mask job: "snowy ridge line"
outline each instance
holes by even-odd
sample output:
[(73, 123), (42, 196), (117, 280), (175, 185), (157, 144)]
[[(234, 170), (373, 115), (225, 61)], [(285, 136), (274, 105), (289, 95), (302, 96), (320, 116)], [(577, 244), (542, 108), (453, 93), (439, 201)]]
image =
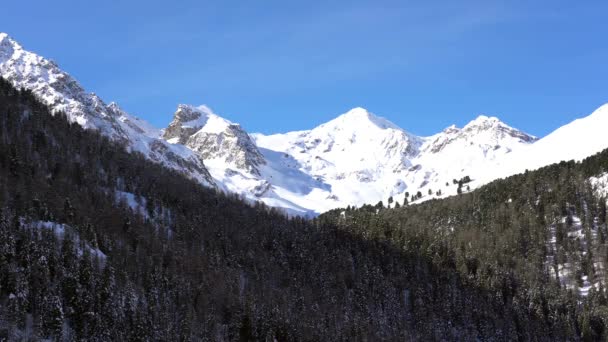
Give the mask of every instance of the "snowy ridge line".
[(193, 178), (206, 185), (213, 186), (213, 181), (208, 173), (200, 156), (184, 146), (170, 144), (160, 138), (160, 131), (154, 128), (143, 120), (132, 116), (124, 111), (115, 103), (106, 104), (103, 100), (93, 93), (87, 93), (81, 85), (67, 73), (60, 69), (56, 63), (28, 51), (3, 32), (0, 36), (0, 76), (12, 83), (17, 88), (23, 88), (31, 91), (35, 95), (55, 113), (61, 112), (66, 114), (69, 121), (76, 123), (87, 129), (94, 129), (116, 141), (121, 143), (129, 150), (141, 153), (149, 159), (165, 166), (179, 171), (189, 177)]
[[(313, 216), (331, 209), (389, 200), (400, 205), (456, 195), (464, 191), (472, 190), (493, 180), (565, 160), (580, 160), (608, 147), (608, 136), (603, 131), (608, 125), (608, 105), (601, 107), (588, 117), (573, 122), (540, 139), (507, 125), (495, 117), (480, 115), (462, 128), (453, 125), (434, 135), (426, 137), (414, 135), (386, 119), (358, 107), (312, 129), (273, 135), (250, 134), (241, 126), (217, 115), (207, 106), (178, 105), (169, 127), (160, 130), (122, 110), (116, 103), (107, 104), (95, 94), (86, 92), (80, 84), (55, 63), (26, 50), (5, 33), (0, 33), (0, 75), (17, 87), (29, 89), (54, 111), (65, 112), (69, 120), (89, 129), (95, 129), (124, 145), (128, 150), (140, 152), (149, 159), (180, 172), (204, 185), (215, 187), (219, 190), (238, 194), (248, 201), (260, 201), (270, 206), (281, 208), (290, 215)], [(457, 182), (465, 178), (470, 180), (464, 185)]]

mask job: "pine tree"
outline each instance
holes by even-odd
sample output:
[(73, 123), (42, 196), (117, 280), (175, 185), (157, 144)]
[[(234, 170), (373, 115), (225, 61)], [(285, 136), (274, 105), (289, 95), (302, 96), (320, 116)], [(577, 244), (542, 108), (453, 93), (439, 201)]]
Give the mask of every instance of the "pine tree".
[(75, 214), (75, 211), (73, 207), (69, 198), (65, 198), (64, 205), (64, 220), (67, 222), (72, 222), (74, 218)]
[(42, 329), (44, 337), (50, 337), (56, 340), (61, 339), (64, 321), (64, 316), (63, 309), (61, 301), (59, 297), (53, 293), (49, 293), (45, 298), (43, 305), (43, 309), (41, 313), (43, 320), (43, 324)]

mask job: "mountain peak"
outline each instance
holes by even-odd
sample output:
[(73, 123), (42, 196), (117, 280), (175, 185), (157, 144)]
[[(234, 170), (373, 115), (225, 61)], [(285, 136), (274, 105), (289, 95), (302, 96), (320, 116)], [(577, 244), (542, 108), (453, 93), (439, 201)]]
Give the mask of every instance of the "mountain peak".
[(5, 39), (10, 39), (9, 35), (3, 32), (0, 32), (0, 43), (3, 43)]
[(116, 102), (112, 101), (106, 107), (112, 111), (118, 112), (122, 111), (122, 109)]
[(258, 166), (265, 164), (265, 160), (248, 134), (239, 125), (217, 115), (208, 107), (204, 105), (198, 106), (179, 104), (173, 120), (163, 133), (162, 138), (173, 144), (182, 144), (201, 155), (206, 161), (211, 163), (212, 168), (217, 171), (218, 167), (224, 169), (229, 166), (244, 170), (259, 176)]
[(200, 130), (210, 133), (220, 133), (226, 131), (228, 127), (236, 125), (231, 122), (217, 115), (208, 107), (204, 105), (196, 106), (185, 104), (179, 104), (175, 113), (173, 120), (163, 134), (163, 138), (173, 143), (186, 144), (189, 137)]
[(480, 127), (487, 128), (498, 125), (506, 125), (496, 117), (492, 116), (487, 116), (482, 114), (470, 122), (466, 125), (465, 125), (464, 129), (475, 127)]
[(226, 127), (234, 124), (228, 120), (215, 114), (212, 109), (205, 105), (196, 106), (187, 104), (179, 104), (174, 115), (173, 123), (178, 124), (185, 128), (194, 129), (198, 130), (204, 128), (207, 130), (213, 130), (219, 132), (225, 130)]
[(195, 105), (185, 104), (179, 104), (177, 108), (176, 114), (181, 113), (189, 113), (193, 115), (215, 115), (215, 114), (211, 108), (205, 105), (193, 106)]
[(383, 130), (387, 129), (402, 130), (398, 126), (386, 119), (378, 116), (361, 107), (355, 107), (334, 119), (318, 127), (335, 128), (339, 130), (345, 130), (364, 131), (370, 128), (378, 128)]
[(496, 117), (483, 115), (479, 115), (478, 117), (467, 124), (461, 131), (468, 136), (475, 136), (479, 137), (485, 135), (494, 139), (503, 139), (506, 137), (510, 137), (516, 139), (521, 142), (528, 143), (535, 142), (537, 138), (522, 131), (508, 125)]
[(20, 45), (6, 33), (2, 32), (0, 32), (0, 43), (9, 43), (15, 45)]
[(362, 107), (354, 107), (347, 112), (343, 114), (344, 116), (355, 119), (358, 118), (369, 118), (372, 114), (366, 109)]
[(6, 57), (10, 57), (14, 52), (16, 50), (21, 50), (23, 49), (21, 45), (7, 34), (2, 32), (0, 32), (0, 56), (5, 55)]
[(183, 123), (199, 119), (203, 116), (207, 116), (208, 114), (213, 113), (209, 110), (205, 111), (195, 106), (186, 104), (179, 104), (174, 114), (174, 121), (178, 121), (181, 123)]
[(505, 146), (505, 151), (510, 151), (512, 147), (521, 144), (526, 144), (534, 142), (537, 138), (506, 124), (496, 117), (492, 116), (487, 116), (482, 114), (467, 124), (461, 129), (453, 125), (445, 129), (440, 133), (431, 137), (423, 150), (429, 151), (433, 153), (441, 152), (449, 146), (461, 146), (461, 144), (469, 145), (474, 144), (480, 146), (491, 146), (495, 151)]
[(228, 126), (238, 125), (214, 113), (211, 108), (205, 105), (196, 106), (184, 104), (180, 104), (175, 114), (175, 120), (179, 120), (179, 121), (183, 127), (187, 127), (203, 129), (208, 132), (217, 133), (225, 131)]

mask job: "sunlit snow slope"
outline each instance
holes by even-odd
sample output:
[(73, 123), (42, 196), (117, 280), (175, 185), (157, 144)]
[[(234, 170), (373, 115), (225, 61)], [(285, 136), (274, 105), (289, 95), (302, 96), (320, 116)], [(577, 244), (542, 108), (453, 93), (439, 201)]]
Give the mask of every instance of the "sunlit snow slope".
[(532, 170), (561, 161), (576, 160), (578, 161), (608, 148), (608, 104), (600, 107), (587, 117), (581, 118), (561, 127), (535, 143), (518, 150), (494, 163), (489, 164), (477, 172), (480, 183), (486, 183), (498, 178), (502, 178), (528, 170)]
[[(471, 190), (492, 180), (564, 160), (581, 159), (608, 147), (608, 105), (600, 108), (589, 116), (566, 125), (540, 140), (505, 124), (496, 118), (482, 115), (461, 128), (451, 126), (430, 137), (417, 136), (362, 108), (354, 108), (330, 121), (309, 130), (269, 135), (247, 133), (243, 127), (216, 114), (207, 106), (179, 105), (173, 115), (173, 120), (166, 129), (160, 130), (125, 112), (115, 103), (107, 104), (95, 94), (86, 92), (78, 82), (53, 62), (26, 50), (6, 34), (0, 32), (0, 75), (18, 87), (30, 90), (56, 112), (64, 112), (69, 120), (89, 129), (95, 129), (124, 145), (129, 150), (143, 153), (147, 158), (172, 168), (206, 185), (237, 194), (250, 201), (260, 201), (294, 215), (312, 216), (333, 208), (386, 202), (391, 197), (402, 206), (406, 197), (409, 203), (453, 195)], [(462, 179), (468, 179), (460, 187), (456, 184)]]
[(493, 161), (535, 140), (535, 138), (510, 127), (495, 118), (480, 116), (462, 129), (452, 126), (440, 133), (429, 137), (419, 137), (407, 132), (385, 119), (378, 117), (362, 108), (355, 108), (331, 121), (311, 130), (272, 135), (253, 134), (257, 144), (269, 153), (279, 151), (293, 159), (292, 167), (306, 173), (323, 184), (325, 188), (303, 195), (304, 199), (310, 202), (316, 212), (321, 212), (338, 206), (357, 205), (385, 201), (392, 196), (402, 204), (408, 192), (408, 200), (419, 191), (425, 196), (417, 200), (456, 194), (458, 188), (453, 182), (471, 174), (475, 169), (488, 162)]

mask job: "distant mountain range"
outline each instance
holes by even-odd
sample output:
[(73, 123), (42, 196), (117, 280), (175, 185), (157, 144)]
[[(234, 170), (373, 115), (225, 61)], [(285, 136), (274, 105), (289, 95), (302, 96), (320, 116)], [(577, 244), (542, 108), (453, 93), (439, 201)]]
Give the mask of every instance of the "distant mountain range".
[(239, 125), (217, 115), (206, 106), (178, 105), (169, 127), (160, 130), (125, 112), (115, 103), (107, 104), (93, 93), (87, 93), (78, 82), (53, 62), (24, 49), (5, 33), (0, 33), (0, 75), (19, 88), (29, 89), (56, 112), (64, 112), (69, 120), (89, 129), (94, 129), (123, 144), (128, 150), (141, 153), (149, 159), (181, 172), (205, 185), (241, 195), (251, 201), (261, 201), (270, 206), (281, 208), (291, 215), (312, 216), (334, 208), (386, 201), (391, 197), (401, 205), (407, 197), (408, 203), (449, 196), (472, 189), (496, 179), (564, 160), (585, 158), (608, 147), (608, 106), (603, 106), (588, 117), (573, 122), (540, 139), (507, 125), (494, 117), (480, 116), (461, 128), (451, 126), (430, 137), (417, 136), (362, 108), (355, 108), (313, 129), (274, 135), (250, 134)]

